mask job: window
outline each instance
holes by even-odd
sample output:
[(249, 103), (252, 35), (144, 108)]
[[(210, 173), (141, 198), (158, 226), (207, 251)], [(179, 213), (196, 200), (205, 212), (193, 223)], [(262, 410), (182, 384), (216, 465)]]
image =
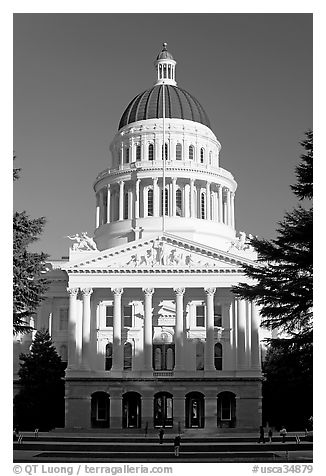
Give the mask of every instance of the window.
[(214, 347), (214, 359), (215, 369), (218, 370), (222, 370), (222, 346), (220, 343), (216, 343)]
[(214, 327), (222, 327), (222, 312), (221, 307), (220, 305), (216, 305), (215, 307), (214, 305)]
[(132, 327), (132, 306), (130, 305), (128, 305), (123, 307), (124, 319), (124, 327)]
[(113, 309), (114, 309), (113, 305), (108, 305), (110, 306), (106, 306), (106, 327), (113, 327)]
[(140, 161), (141, 159), (141, 147), (142, 146), (138, 145), (136, 147), (136, 161)]
[(200, 162), (203, 163), (204, 163), (204, 148), (201, 148), (200, 151)]
[(178, 189), (176, 192), (176, 215), (178, 216), (182, 216), (182, 193), (181, 189)]
[(212, 165), (212, 151), (210, 151), (209, 154), (209, 164)]
[(126, 342), (124, 346), (124, 370), (131, 370), (132, 368), (132, 345), (130, 342)]
[[(165, 215), (168, 215), (169, 213), (169, 209), (169, 192), (167, 188), (165, 190)], [(163, 189), (161, 192), (161, 212), (163, 216)]]
[(124, 195), (124, 219), (128, 219), (129, 200), (129, 196), (127, 191)]
[(106, 346), (105, 359), (105, 370), (111, 370), (112, 366), (112, 360), (113, 348), (112, 343), (108, 343)]
[(196, 308), (196, 327), (204, 327), (205, 325), (205, 306), (201, 305), (197, 305)]
[(189, 146), (189, 160), (193, 160), (194, 158), (194, 148), (191, 144), (191, 146)]
[(182, 160), (182, 146), (179, 142), (176, 146), (176, 160)]
[(225, 396), (224, 395), (221, 399), (221, 420), (227, 421), (231, 420), (231, 400)]
[[(168, 160), (168, 145), (169, 144), (165, 143), (165, 160)], [(163, 159), (163, 144), (162, 146), (162, 161)]]
[(153, 216), (153, 189), (149, 189), (148, 192), (148, 216)]
[(61, 308), (59, 312), (59, 329), (60, 331), (69, 329), (68, 328), (68, 308)]
[(196, 370), (204, 370), (204, 344), (202, 341), (198, 341), (196, 344)]
[(68, 355), (67, 346), (65, 344), (60, 347), (60, 351), (59, 351), (62, 361), (62, 362), (67, 363), (68, 359)]
[(110, 421), (110, 399), (108, 394), (104, 392), (96, 392), (91, 395), (91, 426), (94, 428), (108, 428)]
[(206, 217), (206, 197), (204, 192), (202, 192), (201, 195), (200, 211), (200, 215), (201, 219), (205, 219)]
[(148, 149), (148, 159), (149, 161), (153, 161), (154, 157), (154, 146), (153, 144), (149, 144)]
[(126, 148), (126, 153), (125, 162), (128, 164), (130, 161), (130, 149), (128, 148)]
[(175, 349), (174, 344), (153, 344), (153, 366), (154, 370), (173, 370), (174, 366), (174, 359)]

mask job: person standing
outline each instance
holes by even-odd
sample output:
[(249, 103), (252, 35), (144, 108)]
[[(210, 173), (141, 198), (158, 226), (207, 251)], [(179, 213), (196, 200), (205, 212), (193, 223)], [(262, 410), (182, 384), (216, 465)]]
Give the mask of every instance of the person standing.
[(159, 432), (159, 444), (162, 444), (163, 442), (164, 433), (164, 429), (162, 427)]
[(263, 426), (260, 426), (259, 431), (259, 438), (258, 443), (265, 443), (265, 439), (264, 428)]
[(287, 430), (286, 430), (284, 426), (283, 425), (280, 431), (280, 435), (282, 438), (282, 442), (285, 443), (286, 441)]
[(174, 452), (175, 456), (177, 456), (178, 458), (180, 450), (181, 438), (179, 435), (177, 435), (174, 440)]
[(272, 442), (273, 432), (271, 427), (268, 432), (269, 443), (271, 444)]

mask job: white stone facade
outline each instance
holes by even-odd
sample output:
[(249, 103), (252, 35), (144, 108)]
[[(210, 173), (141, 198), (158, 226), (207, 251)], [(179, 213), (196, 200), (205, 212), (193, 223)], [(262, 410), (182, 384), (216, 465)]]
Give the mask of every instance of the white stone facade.
[[(70, 250), (69, 259), (52, 263), (48, 275), (52, 282), (47, 298), (39, 310), (36, 320), (36, 329), (49, 328), (58, 351), (67, 362), (66, 379), (66, 428), (125, 428), (166, 427), (197, 428), (217, 432), (222, 428), (240, 430), (257, 428), (261, 421), (261, 381), (259, 331), (259, 312), (254, 304), (237, 299), (230, 288), (240, 282), (247, 282), (241, 267), (243, 263), (252, 263), (255, 255), (244, 239), (236, 237), (234, 210), (236, 183), (232, 175), (219, 164), (220, 143), (207, 125), (186, 119), (157, 117), (134, 122), (121, 127), (110, 146), (112, 156), (106, 169), (97, 176), (94, 186), (96, 201), (95, 239), (97, 250), (76, 248)], [(175, 84), (175, 61), (166, 54), (157, 60), (157, 88), (164, 84), (163, 71), (170, 71), (170, 86)], [(30, 345), (30, 337), (25, 337), (18, 347)], [(166, 143), (166, 159), (164, 164), (162, 147)], [(163, 218), (163, 182), (166, 190)]]

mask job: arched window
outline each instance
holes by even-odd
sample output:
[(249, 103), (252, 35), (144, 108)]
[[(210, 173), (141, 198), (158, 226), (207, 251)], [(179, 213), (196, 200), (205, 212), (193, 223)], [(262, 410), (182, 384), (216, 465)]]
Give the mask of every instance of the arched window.
[(163, 66), (163, 73), (165, 79), (167, 76), (167, 68), (165, 64)]
[(130, 161), (130, 151), (129, 146), (127, 149), (126, 147), (125, 156), (125, 162), (128, 164)]
[(128, 219), (129, 202), (129, 195), (127, 191), (124, 195), (124, 219)]
[(141, 159), (141, 147), (142, 146), (138, 145), (136, 147), (136, 161), (140, 161)]
[[(168, 215), (169, 213), (169, 192), (167, 188), (165, 190), (165, 215)], [(161, 213), (163, 216), (163, 189), (161, 192)]]
[(149, 144), (148, 149), (148, 159), (149, 161), (153, 161), (154, 159), (154, 146), (153, 144)]
[(194, 158), (194, 148), (191, 144), (189, 147), (189, 160), (193, 160)]
[(204, 370), (204, 344), (202, 341), (198, 341), (196, 344), (196, 370)]
[(214, 347), (214, 357), (215, 369), (218, 370), (222, 370), (222, 346), (220, 343), (216, 343)]
[(166, 351), (166, 369), (168, 370), (172, 370), (174, 366), (174, 353), (173, 348), (169, 347)]
[(176, 143), (176, 160), (182, 160), (182, 146), (179, 142), (177, 145)]
[(159, 79), (162, 79), (162, 66), (160, 63), (159, 68)]
[(112, 360), (113, 348), (112, 343), (108, 343), (106, 346), (105, 363), (105, 370), (111, 370), (112, 366)]
[(162, 366), (162, 355), (161, 348), (157, 347), (154, 351), (154, 369), (157, 370), (161, 370)]
[(153, 216), (153, 189), (151, 188), (149, 189), (148, 190), (148, 216)]
[(182, 191), (181, 189), (177, 189), (176, 194), (176, 215), (178, 216), (182, 216)]
[(203, 163), (204, 163), (204, 148), (201, 148), (200, 151), (200, 162)]
[(124, 370), (131, 370), (132, 368), (132, 345), (130, 342), (126, 342), (124, 345)]
[[(165, 143), (165, 160), (168, 160), (168, 145), (169, 144)], [(163, 159), (163, 144), (162, 146), (162, 161)]]
[(200, 215), (201, 219), (205, 219), (206, 217), (206, 197), (204, 192), (201, 193), (200, 211)]

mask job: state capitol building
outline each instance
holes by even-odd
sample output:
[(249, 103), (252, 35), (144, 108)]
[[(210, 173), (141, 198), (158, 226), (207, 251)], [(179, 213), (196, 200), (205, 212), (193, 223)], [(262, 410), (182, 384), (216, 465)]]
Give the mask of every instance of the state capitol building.
[[(96, 200), (96, 221), (93, 239), (84, 234), (74, 236), (68, 259), (51, 261), (47, 275), (51, 285), (32, 325), (37, 329), (48, 329), (58, 352), (67, 363), (65, 383), (65, 428), (70, 429), (108, 428), (116, 429), (141, 428), (193, 428), (216, 432), (228, 428), (234, 431), (256, 429), (261, 423), (261, 366), (260, 361), (259, 312), (254, 304), (237, 298), (230, 289), (236, 284), (249, 281), (242, 269), (242, 263), (253, 263), (257, 256), (248, 244), (244, 233), (236, 234), (234, 212), (237, 183), (230, 172), (220, 166), (219, 156), (221, 145), (213, 132), (207, 115), (200, 102), (176, 83), (176, 63), (165, 42), (155, 62), (156, 80), (153, 86), (132, 99), (121, 116), (117, 132), (111, 143), (107, 169), (98, 174), (93, 186)], [(17, 355), (29, 345), (31, 337), (24, 336), (18, 346)], [(17, 384), (18, 362), (14, 378)]]

